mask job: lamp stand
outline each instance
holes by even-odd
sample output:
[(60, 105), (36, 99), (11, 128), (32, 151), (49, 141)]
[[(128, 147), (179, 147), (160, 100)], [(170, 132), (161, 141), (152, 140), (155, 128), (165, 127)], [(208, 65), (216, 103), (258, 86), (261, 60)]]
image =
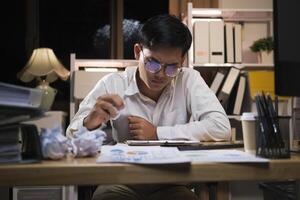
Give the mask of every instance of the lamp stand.
[(52, 88), (46, 80), (40, 80), (39, 85), (38, 84), (37, 88), (42, 90), (43, 91), (43, 95), (41, 104), (40, 108), (45, 111), (46, 111), (50, 110), (55, 98), (57, 91), (56, 89)]

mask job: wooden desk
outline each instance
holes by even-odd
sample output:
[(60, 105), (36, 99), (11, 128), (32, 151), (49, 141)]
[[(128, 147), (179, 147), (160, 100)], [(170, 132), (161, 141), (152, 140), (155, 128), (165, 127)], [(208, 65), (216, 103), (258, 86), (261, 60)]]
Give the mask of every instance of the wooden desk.
[(193, 164), (190, 166), (153, 166), (122, 164), (95, 164), (96, 158), (82, 158), (71, 160), (49, 161), (45, 161), (35, 164), (14, 164), (0, 165), (0, 186), (36, 185), (84, 185), (107, 184), (117, 183), (126, 184), (159, 183), (192, 182), (215, 181), (229, 181), (258, 180), (267, 181), (271, 180), (300, 179), (300, 155), (292, 155), (291, 159), (272, 160), (269, 164), (258, 165), (256, 164), (231, 164), (217, 163)]

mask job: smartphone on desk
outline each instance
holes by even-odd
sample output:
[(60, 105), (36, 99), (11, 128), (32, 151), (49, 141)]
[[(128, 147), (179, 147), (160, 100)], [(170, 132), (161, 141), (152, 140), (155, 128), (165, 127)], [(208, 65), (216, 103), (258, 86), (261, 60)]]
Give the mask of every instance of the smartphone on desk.
[(128, 140), (127, 139), (126, 144), (130, 146), (158, 146), (173, 147), (177, 147), (180, 151), (191, 150), (200, 150), (219, 149), (238, 148), (242, 148), (243, 146), (243, 142), (241, 141), (235, 141), (211, 142), (190, 141), (186, 140)]
[(223, 141), (219, 142), (201, 142), (201, 145), (197, 146), (178, 146), (178, 148), (180, 151), (195, 150), (205, 150), (216, 149), (220, 149), (241, 148), (244, 146), (243, 141)]
[(201, 145), (200, 141), (184, 140), (127, 140), (126, 143), (127, 145), (132, 146), (197, 146)]

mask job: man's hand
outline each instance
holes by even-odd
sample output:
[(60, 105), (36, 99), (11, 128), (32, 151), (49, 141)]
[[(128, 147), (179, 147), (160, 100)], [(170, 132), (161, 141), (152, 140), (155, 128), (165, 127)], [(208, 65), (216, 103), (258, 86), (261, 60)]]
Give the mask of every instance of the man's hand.
[(96, 102), (93, 108), (83, 122), (84, 126), (89, 130), (93, 130), (99, 127), (102, 123), (106, 123), (110, 118), (112, 118), (116, 117), (118, 110), (124, 108), (124, 103), (122, 99), (119, 95), (113, 94), (107, 94), (109, 95), (105, 95), (98, 97)]
[(128, 117), (129, 125), (129, 131), (132, 136), (133, 139), (138, 140), (155, 140), (159, 139), (157, 137), (156, 128), (153, 124), (146, 120), (140, 117), (134, 116), (130, 116)]

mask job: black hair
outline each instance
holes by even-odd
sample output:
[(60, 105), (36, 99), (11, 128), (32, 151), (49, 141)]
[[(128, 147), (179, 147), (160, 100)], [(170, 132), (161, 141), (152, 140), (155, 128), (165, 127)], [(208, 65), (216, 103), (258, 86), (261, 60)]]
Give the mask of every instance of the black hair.
[(165, 14), (163, 15), (158, 15), (153, 17), (149, 19), (140, 27), (139, 34), (139, 38), (140, 44), (150, 49), (151, 50), (162, 47), (174, 47), (182, 49), (182, 56), (186, 54), (189, 49), (191, 45), (192, 40), (192, 36), (187, 26), (180, 21), (176, 16), (170, 15)]

